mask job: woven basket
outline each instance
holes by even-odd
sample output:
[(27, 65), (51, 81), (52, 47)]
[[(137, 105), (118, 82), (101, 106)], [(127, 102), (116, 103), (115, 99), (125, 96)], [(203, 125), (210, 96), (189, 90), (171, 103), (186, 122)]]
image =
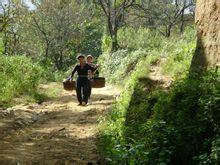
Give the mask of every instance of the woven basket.
[(95, 78), (91, 83), (92, 83), (92, 88), (100, 88), (105, 87), (105, 78), (103, 77), (99, 77)]
[[(92, 88), (100, 88), (105, 87), (105, 78), (103, 77), (98, 77), (96, 78), (91, 82)], [(70, 91), (75, 90), (76, 88), (76, 83), (75, 81), (65, 80), (63, 82), (63, 86), (65, 90)]]
[(65, 80), (63, 82), (63, 86), (65, 90), (69, 91), (74, 90), (76, 89), (76, 85), (75, 81)]

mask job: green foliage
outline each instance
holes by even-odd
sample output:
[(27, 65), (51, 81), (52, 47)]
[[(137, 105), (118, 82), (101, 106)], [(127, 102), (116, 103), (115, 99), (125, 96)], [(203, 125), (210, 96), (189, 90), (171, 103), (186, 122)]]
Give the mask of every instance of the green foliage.
[(85, 29), (80, 29), (82, 34), (81, 35), (78, 39), (74, 41), (74, 40), (72, 41), (70, 47), (72, 47), (72, 58), (75, 59), (77, 54), (77, 53), (81, 53), (86, 54), (86, 55), (91, 54), (96, 57), (100, 55), (102, 52), (102, 29), (101, 25), (100, 27), (100, 22), (93, 22), (91, 23), (85, 23), (84, 27), (83, 28)]
[[(173, 37), (168, 39), (156, 34), (153, 32), (146, 29), (140, 29), (137, 31), (131, 28), (127, 28), (119, 32), (119, 40), (125, 49), (118, 50), (117, 52), (112, 53), (106, 52), (102, 54), (99, 58), (99, 62), (101, 65), (101, 73), (107, 78), (108, 82), (123, 85), (131, 74), (135, 67), (138, 61), (139, 61), (145, 57), (147, 57), (147, 61), (151, 64), (156, 64), (157, 60), (162, 62), (162, 72), (173, 77), (185, 77), (188, 71), (195, 48), (196, 43), (195, 40), (195, 30), (187, 29), (185, 33), (180, 37)], [(107, 50), (111, 50), (108, 46), (111, 42), (105, 37), (105, 43), (103, 46)]]
[(101, 73), (107, 78), (108, 82), (112, 83), (121, 84), (125, 82), (127, 76), (129, 76), (134, 69), (139, 60), (146, 56), (146, 52), (141, 50), (138, 50), (130, 52), (127, 50), (123, 50), (123, 49), (113, 53), (105, 53), (100, 56), (98, 61), (101, 65)]
[(20, 1), (10, 2), (11, 5), (5, 6), (5, 10), (0, 13), (2, 17), (2, 27), (1, 27), (3, 47), (3, 53), (8, 55), (19, 54), (30, 56), (37, 61), (38, 59), (49, 60), (51, 61), (53, 66), (58, 70), (66, 70), (75, 60), (77, 54), (80, 53), (91, 54), (97, 57), (101, 52), (102, 32), (103, 26), (99, 17), (99, 13), (92, 2), (88, 2), (80, 1), (81, 2), (71, 1), (54, 0), (52, 1), (43, 1), (40, 3), (35, 3), (37, 10), (31, 11), (27, 10), (27, 6)]
[[(190, 23), (192, 26), (194, 19), (194, 17), (192, 13), (194, 9), (191, 8), (195, 5), (195, 1), (181, 0), (177, 1), (169, 0), (164, 1), (162, 0), (139, 0), (135, 2), (137, 4), (133, 9), (133, 10), (127, 19), (131, 22), (133, 26), (137, 26), (138, 27), (143, 26), (153, 30), (157, 31), (161, 34), (167, 37), (183, 32), (185, 27), (187, 27)], [(190, 14), (189, 12), (185, 11), (190, 11)]]
[(136, 72), (132, 74), (131, 78), (126, 85), (125, 91), (113, 108), (109, 116), (105, 120), (105, 124), (101, 130), (101, 139), (104, 144), (104, 154), (110, 162), (110, 164), (118, 164), (122, 163), (129, 164), (218, 164), (219, 160), (219, 118), (220, 113), (218, 112), (219, 90), (220, 82), (216, 73), (210, 72), (203, 76), (200, 80), (192, 78), (187, 78), (175, 83), (169, 92), (164, 91), (156, 87), (149, 90), (149, 83), (153, 83), (145, 77), (144, 78), (142, 65), (139, 65)]
[[(152, 44), (152, 48), (145, 50), (143, 49), (134, 51), (122, 50), (112, 54), (106, 53), (101, 56), (100, 60), (105, 65), (101, 72), (106, 73), (111, 82), (118, 82), (124, 86), (123, 79), (126, 84), (122, 94), (115, 104), (107, 117), (101, 120), (102, 124), (100, 132), (100, 139), (103, 145), (102, 151), (107, 160), (111, 164), (219, 164), (219, 118), (220, 113), (218, 112), (219, 106), (219, 72), (211, 71), (199, 78), (187, 78), (190, 62), (195, 49), (195, 30), (188, 29), (181, 37), (175, 37), (168, 39), (161, 38), (159, 49), (156, 44)], [(169, 91), (165, 91), (154, 81), (147, 77), (150, 66), (155, 64), (159, 61), (162, 68), (162, 72), (171, 76), (177, 79)], [(127, 65), (136, 59), (140, 62), (130, 70), (130, 74), (127, 74)], [(138, 56), (130, 56), (135, 52), (142, 52), (141, 63)], [(126, 42), (130, 44), (132, 48), (132, 41)], [(127, 75), (131, 76), (126, 81)]]
[(168, 57), (165, 63), (163, 64), (162, 69), (163, 73), (166, 74), (170, 75), (174, 77), (175, 77), (176, 74), (179, 77), (185, 77), (190, 66), (192, 57), (195, 51), (196, 44), (195, 35), (195, 31), (191, 29), (187, 29), (183, 35), (182, 34), (181, 38), (177, 37), (178, 38), (172, 38), (166, 43), (162, 49), (162, 50), (165, 54), (165, 56), (169, 56)]
[[(58, 70), (53, 66), (53, 62), (49, 59), (45, 59), (43, 58), (41, 59), (37, 59), (38, 63), (43, 69), (43, 75), (41, 80), (45, 82), (43, 83), (50, 82), (62, 82), (64, 78), (66, 78), (71, 75), (72, 68), (70, 67), (66, 67), (65, 70), (67, 71), (62, 70)], [(72, 65), (73, 68), (73, 66), (76, 62), (76, 60), (69, 62), (68, 66), (69, 65)]]
[[(158, 130), (157, 134), (149, 140), (157, 139), (159, 136), (161, 140), (157, 141), (155, 147), (160, 147), (160, 150), (167, 150), (171, 152), (170, 156), (165, 157), (171, 162), (175, 164), (180, 161), (184, 164), (192, 164), (194, 161), (194, 157), (200, 156), (206, 154), (210, 157), (209, 151), (211, 150), (212, 142), (214, 138), (218, 131), (218, 122), (216, 117), (220, 115), (217, 112), (217, 87), (219, 86), (219, 82), (216, 74), (209, 73), (209, 74), (204, 76), (201, 80), (191, 78), (183, 80), (180, 82), (176, 83), (174, 87), (167, 93), (163, 92), (157, 96), (157, 101), (154, 105), (152, 109), (154, 113), (152, 119), (153, 123), (159, 121), (163, 121), (165, 126), (162, 130)], [(147, 134), (151, 134), (150, 128), (147, 125), (146, 131)], [(155, 155), (154, 159), (159, 158), (160, 155)], [(199, 164), (203, 162), (197, 163)]]
[(37, 87), (38, 84), (43, 75), (43, 69), (37, 64), (33, 63), (31, 59), (26, 57), (27, 56), (8, 56), (6, 57), (2, 55), (0, 55), (0, 94), (1, 96), (0, 101), (0, 105), (2, 106), (7, 103), (8, 103), (15, 97), (21, 94), (28, 93), (30, 94), (34, 92)]
[(141, 61), (137, 64), (136, 68), (136, 72), (133, 72), (130, 79), (127, 82), (124, 91), (113, 107), (111, 112), (107, 117), (102, 119), (100, 122), (102, 122), (102, 127), (100, 128), (101, 134), (100, 140), (104, 146), (103, 147), (105, 148), (104, 152), (104, 156), (105, 154), (107, 160), (114, 163), (115, 162), (121, 162), (121, 163), (126, 160), (121, 158), (126, 156), (128, 154), (126, 149), (123, 131), (125, 129), (124, 122), (125, 124), (125, 119), (126, 111), (129, 106), (131, 100), (131, 96), (134, 90), (133, 91), (133, 86), (136, 86), (137, 82), (137, 77), (144, 75), (148, 73), (148, 67), (147, 67), (143, 70), (142, 65), (147, 66), (150, 64), (145, 61)]
[(146, 28), (137, 28), (139, 29), (131, 28), (127, 27), (127, 28), (120, 29), (118, 33), (118, 41), (120, 46), (125, 49), (132, 50), (143, 49), (141, 50), (149, 51), (153, 49), (158, 49), (160, 48), (162, 43), (165, 38), (154, 31), (152, 31)]
[(111, 37), (110, 36), (104, 35), (102, 39), (102, 52), (110, 53), (112, 45), (111, 41)]
[(1, 35), (0, 36), (0, 54), (2, 54), (4, 50), (3, 49), (3, 41)]

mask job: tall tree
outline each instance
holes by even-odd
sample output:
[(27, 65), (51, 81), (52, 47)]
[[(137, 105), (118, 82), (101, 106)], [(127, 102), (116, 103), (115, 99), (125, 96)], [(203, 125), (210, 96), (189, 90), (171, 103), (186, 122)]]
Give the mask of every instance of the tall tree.
[(64, 1), (60, 0), (46, 0), (36, 5), (38, 9), (32, 13), (31, 20), (31, 25), (36, 37), (38, 37), (42, 44), (44, 48), (44, 58), (52, 60), (58, 70), (63, 69), (64, 57), (70, 55), (71, 48), (69, 44), (73, 39), (77, 37), (80, 33), (77, 34), (76, 27), (84, 21), (80, 15), (80, 10), (76, 9), (81, 7), (76, 3), (72, 3), (68, 0)]
[(98, 4), (101, 8), (106, 18), (107, 22), (108, 31), (110, 35), (112, 42), (112, 46), (111, 50), (114, 51), (116, 51), (119, 47), (118, 43), (117, 36), (118, 29), (122, 26), (124, 22), (124, 18), (126, 10), (132, 6), (134, 4), (135, 0), (98, 0), (94, 0), (96, 4)]
[(179, 22), (181, 23), (180, 28), (182, 33), (184, 26), (184, 17), (186, 13), (187, 9), (189, 13), (189, 8), (193, 6), (194, 4), (193, 0), (174, 0), (176, 1), (170, 0), (165, 0), (167, 1), (161, 0), (153, 0), (155, 1), (149, 0), (140, 0), (139, 2), (134, 5), (134, 9), (136, 9), (135, 15), (139, 18), (143, 20), (145, 20), (145, 25), (149, 28), (154, 29), (158, 31), (162, 34), (167, 37), (170, 37), (173, 27), (177, 25)]
[(25, 18), (21, 23), (22, 28), (20, 28), (20, 32), (22, 37), (22, 53), (27, 54), (33, 57), (38, 58), (45, 62), (45, 61), (49, 61), (53, 63), (56, 69), (63, 69), (71, 63), (71, 65), (75, 57), (76, 53), (82, 52), (83, 53), (88, 52), (96, 54), (94, 55), (100, 54), (101, 46), (101, 42), (100, 27), (95, 25), (100, 23), (99, 19), (93, 19), (94, 15), (92, 10), (91, 10), (93, 3), (85, 3), (85, 1), (57, 0), (43, 0), (41, 1), (37, 0), (33, 1), (36, 9), (23, 11), (23, 14)]
[(197, 28), (197, 46), (191, 65), (191, 71), (194, 72), (200, 72), (210, 67), (219, 67), (220, 65), (220, 36), (219, 38), (220, 30), (219, 18), (220, 8), (220, 3), (216, 0), (197, 0), (196, 7), (196, 18), (195, 20)]
[(18, 18), (18, 14), (16, 11), (16, 4), (12, 0), (8, 0), (6, 1), (2, 1), (0, 2), (0, 6), (1, 14), (0, 12), (1, 18), (1, 26), (0, 31), (2, 32), (3, 36), (3, 43), (4, 49), (3, 54), (7, 55), (16, 53), (15, 52), (15, 48), (17, 44), (18, 40), (17, 30), (16, 27), (17, 27), (16, 20), (17, 16)]

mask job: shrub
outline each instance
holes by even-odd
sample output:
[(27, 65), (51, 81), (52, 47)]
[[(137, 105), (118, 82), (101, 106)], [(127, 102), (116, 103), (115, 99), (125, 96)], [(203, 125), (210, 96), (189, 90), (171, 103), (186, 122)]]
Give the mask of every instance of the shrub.
[(37, 64), (33, 63), (31, 59), (24, 56), (7, 56), (0, 55), (1, 60), (0, 61), (0, 93), (1, 97), (0, 100), (0, 105), (2, 106), (6, 103), (11, 101), (11, 99), (25, 93), (32, 93), (35, 91), (40, 79), (42, 78), (43, 74), (43, 69)]
[(160, 48), (165, 38), (154, 31), (152, 31), (146, 28), (141, 28), (137, 29), (133, 28), (122, 28), (124, 29), (120, 29), (118, 33), (118, 40), (119, 44), (123, 49), (134, 50), (140, 49), (143, 50), (148, 51), (152, 49), (156, 49)]
[(193, 30), (186, 30), (184, 34), (180, 37), (182, 38), (173, 38), (163, 47), (162, 51), (167, 55), (164, 56), (168, 58), (166, 60), (162, 67), (162, 70), (164, 74), (167, 74), (174, 77), (177, 75), (180, 78), (186, 77), (188, 70), (190, 66), (192, 57), (195, 51), (196, 45), (195, 35), (195, 31)]
[[(100, 129), (100, 139), (103, 146), (102, 151), (103, 149), (103, 153), (106, 158), (106, 160), (110, 161), (113, 164), (120, 163), (124, 163), (125, 160), (126, 162), (127, 157), (126, 155), (128, 154), (124, 136), (123, 134), (125, 127), (124, 122), (125, 124), (125, 119), (126, 113), (132, 98), (132, 94), (134, 91), (133, 87), (137, 85), (137, 78), (141, 76), (146, 76), (148, 73), (148, 69), (149, 63), (146, 62), (148, 61), (142, 60), (144, 61), (139, 61), (139, 62), (135, 68), (136, 71), (132, 73), (131, 77), (130, 78), (126, 83), (124, 90), (119, 99), (112, 108), (111, 112), (107, 117), (102, 119), (100, 122), (102, 122), (102, 126)], [(143, 68), (142, 66), (147, 66)]]
[(106, 77), (108, 82), (118, 84), (123, 84), (128, 76), (131, 74), (139, 60), (146, 56), (146, 52), (141, 50), (138, 50), (130, 52), (127, 50), (120, 50), (114, 53), (105, 53), (99, 57), (99, 59), (98, 63), (102, 64), (101, 65), (101, 74), (102, 74)]
[[(108, 82), (122, 85), (123, 86), (133, 71), (136, 65), (139, 61), (145, 57), (149, 57), (145, 59), (151, 64), (156, 64), (157, 61), (162, 61), (162, 72), (175, 78), (177, 77), (180, 78), (186, 77), (196, 45), (195, 35), (195, 31), (191, 29), (186, 30), (186, 32), (180, 37), (173, 37), (168, 39), (158, 35), (156, 35), (146, 29), (140, 29), (136, 34), (134, 29), (125, 29), (119, 33), (119, 38), (125, 38), (123, 39), (119, 39), (122, 43), (120, 44), (131, 45), (129, 46), (122, 46), (127, 49), (123, 49), (116, 51), (118, 52), (110, 53), (106, 52), (101, 55), (98, 62), (101, 64), (101, 73), (106, 77)], [(146, 43), (147, 47), (136, 45), (139, 40)], [(148, 37), (140, 38), (142, 33), (148, 35)], [(129, 36), (135, 37), (133, 38)]]
[[(200, 78), (187, 77), (191, 59), (195, 49), (195, 31), (188, 30), (179, 38), (173, 38), (164, 40), (160, 42), (160, 48), (153, 48), (149, 50), (135, 50), (138, 52), (143, 52), (144, 55), (141, 62), (137, 60), (137, 64), (130, 72), (126, 72), (128, 64), (139, 56), (128, 56), (135, 51), (126, 50), (122, 50), (112, 54), (107, 53), (101, 56), (101, 60), (106, 61), (102, 71), (109, 74), (110, 82), (120, 82), (124, 86), (123, 79), (126, 85), (120, 97), (115, 104), (107, 117), (102, 120), (103, 122), (100, 132), (100, 139), (103, 145), (102, 152), (110, 164), (218, 164), (220, 160), (219, 131), (219, 95), (220, 80), (219, 79), (219, 71), (209, 71)], [(165, 61), (161, 60), (162, 72), (177, 78), (169, 91), (161, 89), (158, 84), (147, 77), (150, 65), (154, 64), (163, 57)]]
[(102, 129), (106, 131), (101, 132), (102, 140), (105, 144), (104, 152), (111, 164), (116, 164), (124, 162), (128, 164), (218, 164), (219, 160), (219, 124), (218, 99), (220, 82), (218, 78), (219, 74), (214, 73), (210, 71), (200, 79), (187, 78), (175, 83), (169, 92), (164, 91), (156, 88), (146, 91), (145, 89), (149, 82), (143, 81), (143, 75), (139, 74), (136, 76), (133, 75), (130, 84), (119, 100), (113, 108), (109, 118), (107, 118), (107, 125)]

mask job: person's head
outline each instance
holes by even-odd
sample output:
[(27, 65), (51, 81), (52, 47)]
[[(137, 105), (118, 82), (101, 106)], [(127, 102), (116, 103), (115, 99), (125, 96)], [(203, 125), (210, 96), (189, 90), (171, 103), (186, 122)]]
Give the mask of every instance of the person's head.
[(92, 63), (93, 61), (93, 56), (91, 55), (89, 55), (86, 57), (87, 63)]
[(85, 63), (85, 56), (81, 54), (77, 56), (77, 59), (81, 65), (82, 64)]

